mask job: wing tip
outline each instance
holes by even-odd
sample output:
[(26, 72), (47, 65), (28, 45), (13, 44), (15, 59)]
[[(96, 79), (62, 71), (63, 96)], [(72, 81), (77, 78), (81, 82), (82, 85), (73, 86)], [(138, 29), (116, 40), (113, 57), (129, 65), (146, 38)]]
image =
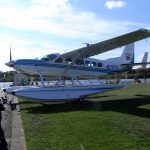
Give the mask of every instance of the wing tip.
[(145, 32), (150, 33), (150, 30), (149, 29), (141, 28), (140, 27), (140, 31), (141, 31)]

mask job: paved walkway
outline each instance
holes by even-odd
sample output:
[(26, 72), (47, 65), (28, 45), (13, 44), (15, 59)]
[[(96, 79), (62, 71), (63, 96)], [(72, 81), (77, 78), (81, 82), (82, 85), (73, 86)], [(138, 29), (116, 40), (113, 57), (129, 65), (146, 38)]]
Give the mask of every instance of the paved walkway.
[[(17, 106), (17, 109), (13, 111), (11, 109), (9, 105), (7, 104), (5, 104), (5, 106), (6, 110), (2, 112), (2, 127), (5, 134), (6, 139), (8, 144), (8, 149), (11, 150), (26, 150), (26, 147), (24, 135), (24, 130), (23, 130), (21, 118), (20, 113), (19, 106)], [(17, 98), (15, 98), (15, 103), (17, 100)]]

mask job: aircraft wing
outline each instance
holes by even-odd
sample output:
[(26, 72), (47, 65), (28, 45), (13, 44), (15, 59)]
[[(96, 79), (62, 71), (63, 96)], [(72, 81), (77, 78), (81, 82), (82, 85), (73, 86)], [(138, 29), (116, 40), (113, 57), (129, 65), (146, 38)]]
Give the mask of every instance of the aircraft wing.
[(100, 42), (94, 44), (88, 45), (85, 47), (80, 48), (66, 53), (61, 54), (60, 57), (65, 58), (70, 58), (74, 60), (75, 57), (78, 56), (77, 59), (90, 57), (92, 56), (106, 52), (116, 48), (118, 48), (131, 43), (144, 39), (150, 37), (150, 30), (144, 29), (143, 28), (120, 36), (113, 38)]

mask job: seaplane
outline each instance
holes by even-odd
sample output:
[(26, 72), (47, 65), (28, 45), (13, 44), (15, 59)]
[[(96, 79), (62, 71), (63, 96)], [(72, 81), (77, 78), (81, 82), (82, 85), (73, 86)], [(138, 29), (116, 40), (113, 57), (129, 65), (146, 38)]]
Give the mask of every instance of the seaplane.
[[(4, 64), (13, 68), (18, 72), (30, 75), (30, 76), (35, 75), (40, 75), (41, 85), (39, 86), (15, 86), (2, 90), (7, 93), (18, 97), (22, 97), (38, 101), (61, 101), (78, 100), (82, 100), (88, 96), (96, 93), (100, 93), (112, 90), (121, 88), (126, 87), (126, 84), (119, 84), (107, 85), (109, 84), (95, 85), (92, 84), (88, 85), (83, 85), (78, 79), (83, 77), (86, 78), (91, 77), (96, 78), (102, 75), (106, 75), (116, 73), (124, 72), (132, 69), (133, 66), (138, 65), (144, 65), (149, 64), (145, 60), (147, 57), (147, 53), (144, 55), (143, 62), (139, 63), (134, 63), (134, 42), (150, 37), (150, 30), (144, 29), (143, 28), (138, 30), (127, 33), (110, 39), (93, 44), (85, 44), (87, 45), (78, 49), (61, 54), (56, 53), (54, 54), (49, 54), (44, 57), (40, 59), (20, 59), (13, 61), (10, 54), (10, 61)], [(90, 58), (95, 55), (99, 54), (118, 48), (123, 47), (121, 46), (125, 46), (124, 50), (120, 57), (110, 58), (105, 60), (101, 60)], [(52, 76), (58, 78), (58, 82), (56, 82), (54, 86), (46, 87), (44, 84), (43, 76)], [(65, 84), (65, 79), (70, 77), (71, 85)], [(75, 81), (78, 81), (79, 84), (77, 86)]]

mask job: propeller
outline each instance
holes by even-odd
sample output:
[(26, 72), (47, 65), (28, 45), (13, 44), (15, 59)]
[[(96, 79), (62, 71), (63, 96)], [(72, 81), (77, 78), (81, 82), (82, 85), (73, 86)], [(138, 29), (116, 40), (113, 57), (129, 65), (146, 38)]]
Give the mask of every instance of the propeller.
[(11, 50), (11, 44), (10, 46), (10, 63), (12, 61), (12, 57)]
[(12, 59), (11, 48), (11, 44), (10, 46), (10, 61), (4, 64), (7, 66), (12, 67), (13, 67), (14, 61)]

